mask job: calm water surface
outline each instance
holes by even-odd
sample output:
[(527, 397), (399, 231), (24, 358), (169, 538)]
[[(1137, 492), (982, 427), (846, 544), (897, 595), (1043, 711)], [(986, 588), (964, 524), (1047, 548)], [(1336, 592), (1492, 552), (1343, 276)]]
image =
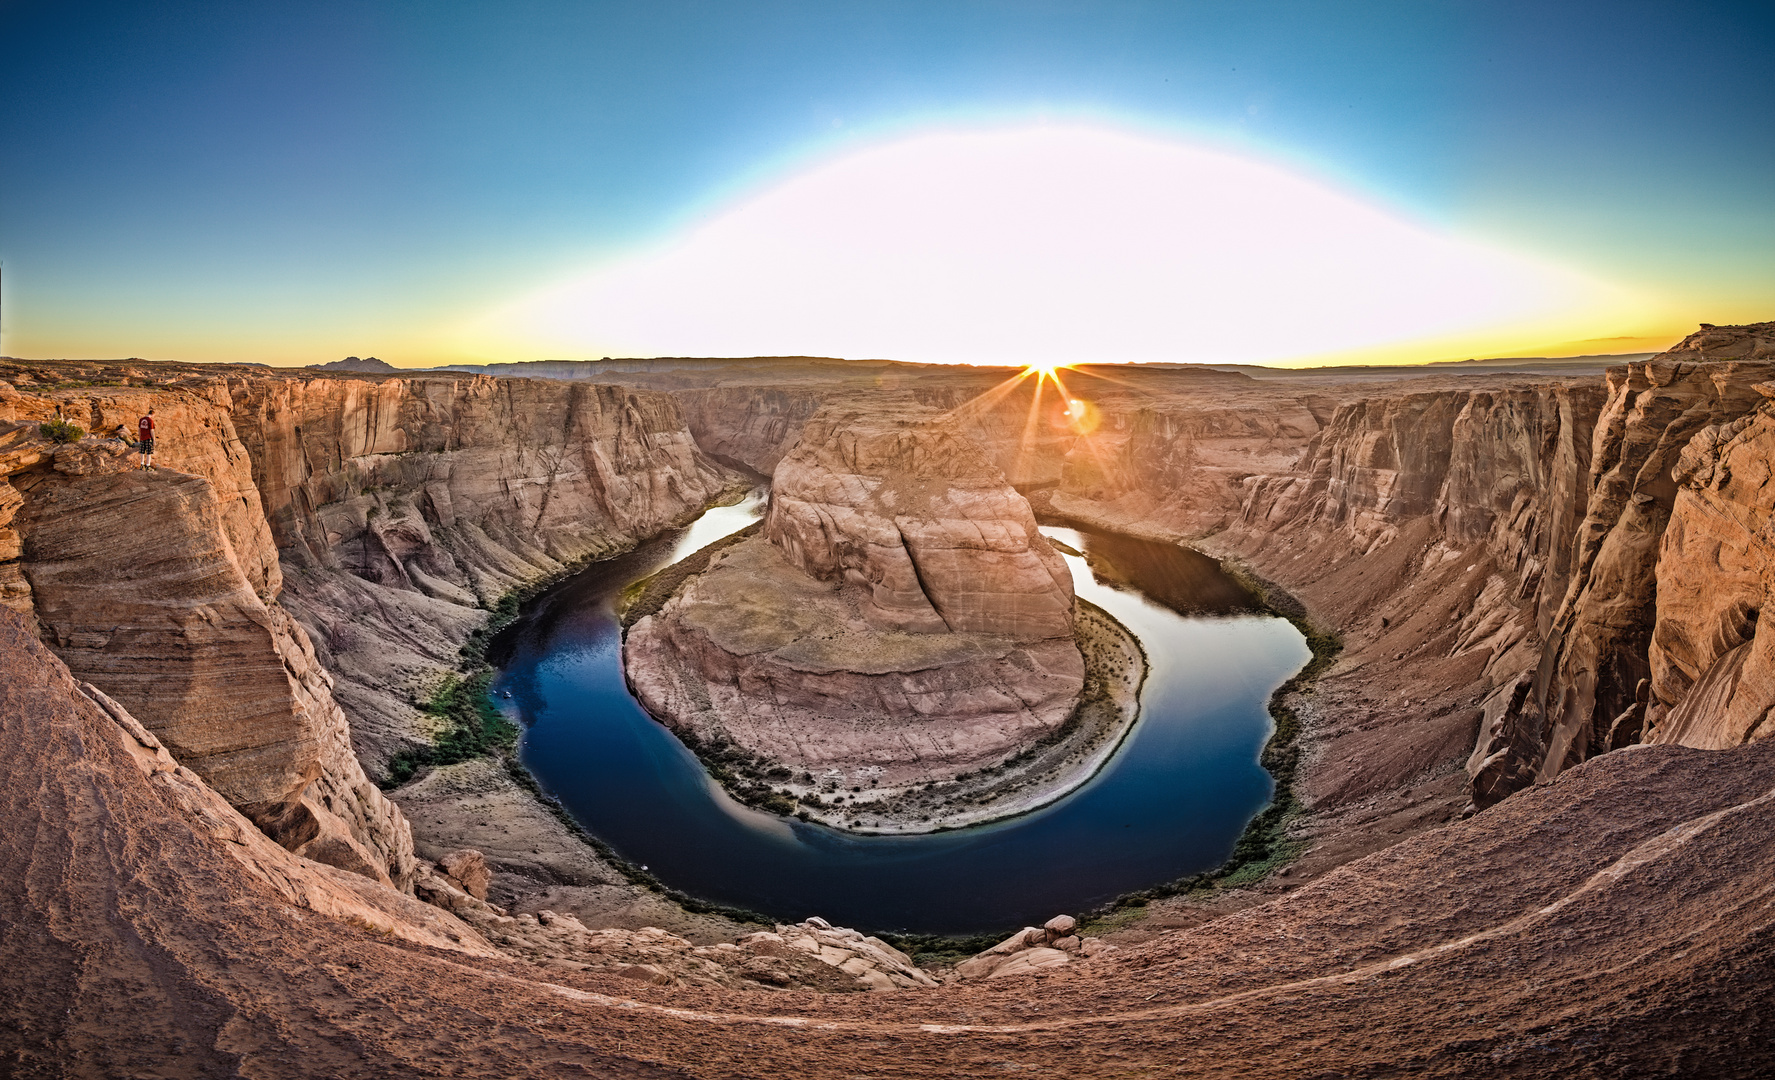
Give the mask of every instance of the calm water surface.
[[(813, 915), (871, 931), (978, 933), (1038, 923), (1057, 913), (1081, 911), (1126, 892), (1210, 868), (1225, 860), (1242, 828), (1270, 797), (1271, 781), (1256, 760), (1272, 726), (1264, 706), (1271, 691), (1309, 659), (1305, 641), (1286, 621), (1268, 617), (1194, 614), (1240, 606), (1238, 587), (1198, 553), (1077, 530), (1044, 527), (1043, 532), (1087, 554), (1105, 578), (1100, 582), (1085, 558), (1066, 556), (1079, 594), (1115, 614), (1142, 642), (1151, 663), (1140, 719), (1123, 747), (1091, 782), (1049, 807), (1010, 821), (955, 832), (909, 837), (860, 837), (755, 811), (730, 800), (675, 738), (637, 705), (624, 686), (614, 600), (624, 586), (757, 519), (764, 501), (757, 496), (738, 506), (711, 510), (693, 526), (581, 573), (535, 601), (497, 646), (496, 700), (524, 727), (521, 760), (590, 831), (667, 883), (693, 895), (795, 921)], [(1135, 583), (1151, 583), (1152, 599)]]

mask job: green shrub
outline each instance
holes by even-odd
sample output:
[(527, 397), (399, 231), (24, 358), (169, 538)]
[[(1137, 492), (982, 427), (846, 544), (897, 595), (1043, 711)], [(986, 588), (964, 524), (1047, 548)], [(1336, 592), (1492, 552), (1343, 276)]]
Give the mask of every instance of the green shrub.
[(41, 423), (39, 429), (41, 435), (57, 443), (71, 443), (83, 438), (86, 433), (85, 429), (63, 418), (57, 419)]

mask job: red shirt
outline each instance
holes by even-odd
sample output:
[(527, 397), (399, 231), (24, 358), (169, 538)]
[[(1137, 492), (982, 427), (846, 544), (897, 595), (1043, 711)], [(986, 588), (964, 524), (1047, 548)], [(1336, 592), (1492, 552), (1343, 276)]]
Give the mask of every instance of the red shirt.
[(152, 417), (148, 416), (142, 416), (138, 422), (138, 431), (139, 441), (144, 442), (151, 441), (153, 437), (154, 421)]

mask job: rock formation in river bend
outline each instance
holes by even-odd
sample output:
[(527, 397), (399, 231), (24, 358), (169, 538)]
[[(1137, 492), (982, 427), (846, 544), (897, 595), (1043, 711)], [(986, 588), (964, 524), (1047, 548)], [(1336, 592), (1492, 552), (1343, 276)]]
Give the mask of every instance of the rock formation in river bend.
[(800, 443), (776, 468), (764, 534), (802, 571), (818, 580), (850, 582), (865, 588), (864, 614), (876, 627), (925, 633), (980, 632), (1031, 640), (1066, 637), (1071, 634), (1073, 589), (1064, 559), (1038, 534), (1032, 511), (975, 444), (941, 419), (909, 410), (910, 416), (872, 402), (867, 408), (835, 407), (816, 416), (804, 429)]
[(866, 777), (886, 787), (928, 782), (996, 763), (1064, 724), (1083, 685), (1083, 661), (1073, 637), (1073, 591), (1065, 563), (1038, 531), (1029, 507), (977, 447), (930, 409), (872, 401), (866, 408), (833, 404), (808, 423), (797, 447), (778, 464), (764, 533), (726, 549), (660, 610), (635, 622), (625, 644), (625, 670), (636, 695), (653, 714), (700, 739), (729, 741), (794, 769), (849, 782)]
[[(163, 440), (161, 475), (117, 471), (120, 443), (49, 444), (35, 429), (58, 401), (80, 418), (135, 415), (149, 391), (93, 387), (0, 398), (0, 602), (0, 620), (0, 1015), (0, 1058), (21, 1074), (472, 1072), (514, 1076), (551, 1068), (623, 1075), (714, 1075), (734, 1068), (811, 1077), (879, 1073), (973, 1076), (1010, 1060), (1086, 1076), (1144, 1068), (1298, 1076), (1304, 1042), (1323, 1073), (1578, 1072), (1765, 1076), (1775, 1040), (1775, 981), (1768, 944), (1775, 767), (1763, 609), (1775, 411), (1750, 366), (1770, 361), (1770, 325), (1709, 329), (1660, 362), (1620, 370), (1608, 391), (1565, 378), (1233, 390), (1229, 399), (1105, 406), (1104, 438), (1051, 437), (1038, 462), (1071, 514), (1165, 536), (1206, 529), (1345, 630), (1349, 647), (1302, 712), (1317, 740), (1309, 780), (1345, 771), (1346, 794), (1373, 780), (1350, 746), (1373, 758), (1422, 738), (1424, 768), (1446, 764), (1450, 730), (1471, 739), (1487, 694), (1477, 765), (1519, 760), (1501, 779), (1553, 776), (1461, 823), (1426, 817), (1387, 850), (1290, 889), (1341, 858), (1313, 847), (1259, 907), (1176, 931), (1149, 920), (1150, 940), (983, 993), (964, 985), (859, 1000), (730, 989), (795, 960), (734, 946), (695, 947), (658, 932), (585, 931), (567, 917), (504, 917), (464, 892), (446, 897), (473, 927), (369, 878), (305, 860), (270, 843), (98, 682), (137, 676), (129, 649), (154, 632), (183, 668), (167, 687), (204, 684), (206, 657), (252, 653), (244, 703), (265, 702), (273, 652), (305, 635), (278, 627), (277, 562), (254, 541), (256, 488), (230, 474), (232, 392), (213, 374), (187, 374), (152, 398), (217, 454)], [(380, 638), (409, 658), (473, 620), (476, 609), (423, 592), (427, 565), (371, 528), (407, 504), (468, 581), (518, 579), (542, 566), (500, 540), (467, 555), (395, 458), (432, 454), (425, 479), (453, 466), (449, 448), (367, 453), (286, 429), (284, 465), (303, 459), (313, 481), (289, 488), (293, 517), (323, 524), (313, 566), (285, 552), (322, 639)], [(1646, 687), (1620, 715), (1562, 713), (1586, 755), (1628, 739), (1634, 723), (1657, 746), (1576, 762), (1550, 752), (1537, 700), (1563, 701), (1570, 686), (1618, 687), (1642, 655)], [(670, 397), (636, 395), (597, 437), (602, 453), (632, 436), (631, 476), (671, 456)], [(1129, 477), (1172, 477), (1212, 433), (1217, 465), (1210, 493), (1128, 489)], [(397, 392), (342, 391), (363, 431), (391, 400), (444, 397), (469, 380), (415, 379)], [(1014, 426), (1001, 417), (966, 429), (999, 457), (1016, 451)], [(343, 669), (364, 663), (368, 647), (321, 642)], [(814, 582), (857, 597), (855, 624), (869, 631), (862, 583)], [(115, 580), (120, 621), (107, 618), (92, 579)], [(1081, 462), (1096, 448), (1103, 465), (1055, 472), (1055, 454)], [(35, 633), (95, 676), (76, 681)], [(733, 426), (768, 443), (790, 423)], [(250, 408), (263, 374), (232, 373)], [(1246, 410), (1257, 400), (1268, 413), (1210, 421), (1201, 412)], [(1356, 684), (1413, 701), (1337, 696)], [(511, 457), (529, 496), (550, 488)], [(1425, 707), (1426, 671), (1449, 700)], [(1137, 414), (1165, 420), (1123, 441)], [(249, 436), (255, 477), (269, 441)], [(1637, 604), (1650, 566), (1654, 603)]]
[(876, 995), (756, 989), (812, 967), (846, 989), (861, 944), (812, 923), (700, 949), (656, 931), (584, 931), (571, 918), (498, 916), (462, 892), (448, 898), (515, 942), (498, 948), (454, 916), (370, 881), (301, 859), (269, 843), (103, 695), (81, 688), (9, 611), (0, 615), (0, 759), (0, 1058), (12, 1075), (201, 1076), (591, 1075), (648, 1078), (754, 1075), (830, 1080), (861, 1074), (977, 1078), (1006, 1060), (1079, 1078), (1165, 1071), (1275, 1079), (1302, 1076), (1304, 1045), (1316, 1072), (1463, 1076), (1549, 1073), (1738, 1077), (1766, 1076), (1775, 1039), (1775, 983), (1766, 934), (1775, 910), (1767, 837), (1775, 826), (1775, 755), (1767, 744), (1719, 754), (1668, 746), (1596, 759), (1473, 820), (1413, 838), (1264, 904), (1027, 976)]

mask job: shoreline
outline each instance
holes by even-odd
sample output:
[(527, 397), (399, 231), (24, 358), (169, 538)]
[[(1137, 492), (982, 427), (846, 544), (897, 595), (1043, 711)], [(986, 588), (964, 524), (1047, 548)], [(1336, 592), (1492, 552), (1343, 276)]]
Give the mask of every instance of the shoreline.
[(1206, 542), (1210, 537), (1187, 539), (1163, 530), (1141, 530), (1121, 521), (1055, 510), (1050, 504), (1037, 518), (1043, 524), (1088, 529), (1189, 548), (1219, 562), (1223, 571), (1238, 581), (1260, 601), (1259, 613), (1287, 620), (1303, 637), (1311, 653), (1306, 663), (1272, 692), (1265, 705), (1275, 728), (1259, 753), (1259, 763), (1271, 775), (1275, 788), (1271, 800), (1245, 825), (1228, 860), (1211, 869), (1117, 896), (1087, 915), (1086, 922), (1100, 924), (1155, 901), (1222, 888), (1250, 887), (1270, 879), (1305, 853), (1312, 841), (1291, 835), (1295, 826), (1313, 815), (1294, 789), (1300, 778), (1303, 737), (1308, 735), (1309, 718), (1302, 716), (1302, 699), (1313, 695), (1315, 683), (1332, 668), (1343, 648), (1342, 634), (1335, 628), (1327, 629), (1312, 618), (1304, 603), (1286, 587), (1256, 571), (1240, 554)]
[[(677, 738), (731, 797), (747, 806), (856, 835), (925, 835), (994, 823), (1018, 817), (1058, 801), (1096, 776), (1124, 743), (1140, 717), (1139, 696), (1149, 668), (1145, 652), (1137, 637), (1105, 610), (1081, 598), (1077, 600), (1074, 638), (1086, 663), (1085, 684), (1065, 723), (1056, 731), (995, 765), (943, 782), (848, 792), (828, 801), (837, 789), (775, 762), (728, 745), (706, 743), (649, 712), (649, 716)], [(719, 550), (757, 531), (755, 525), (720, 540), (624, 590), (619, 608), (625, 639), (629, 627), (690, 582)], [(960, 801), (968, 807), (944, 810)]]
[[(876, 797), (849, 804), (843, 812), (823, 811), (804, 804), (797, 817), (857, 835), (922, 835), (987, 825), (1019, 817), (1058, 801), (1096, 777), (1126, 741), (1140, 717), (1139, 698), (1150, 666), (1138, 638), (1104, 609), (1081, 598), (1076, 600), (1075, 638), (1086, 661), (1086, 680), (1078, 702), (1060, 731), (1023, 750), (1001, 764), (966, 776), (932, 785), (857, 793)], [(861, 825), (842, 823), (859, 809), (873, 820)], [(943, 812), (941, 807), (959, 800), (973, 804), (969, 809)], [(791, 784), (789, 788), (800, 803), (798, 788), (817, 795), (816, 786)]]
[[(674, 733), (730, 795), (749, 806), (821, 824), (852, 835), (925, 835), (1004, 822), (1049, 806), (1091, 781), (1125, 743), (1140, 718), (1139, 697), (1149, 666), (1140, 640), (1102, 608), (1080, 598), (1078, 626), (1107, 632), (1133, 670), (1131, 678), (1105, 680), (1104, 689), (1115, 689), (1113, 700), (1094, 703), (1115, 709), (1114, 723), (1096, 725), (1090, 737), (1081, 738), (1073, 720), (1092, 695), (1085, 691), (1058, 740), (1048, 740), (981, 775), (937, 786), (931, 794), (947, 801), (1001, 789), (991, 801), (926, 821), (897, 821), (878, 818), (878, 804), (914, 791), (890, 791), (865, 804), (869, 825), (837, 824), (853, 817), (818, 811), (776, 795), (785, 785), (766, 788), (759, 782), (765, 769), (734, 769), (735, 762)], [(1300, 842), (1285, 835), (1305, 811), (1293, 794), (1303, 730), (1287, 700), (1308, 689), (1336, 655), (1336, 638), (1309, 625), (1299, 602), (1286, 589), (1255, 574), (1237, 558), (1213, 554), (1262, 598), (1262, 613), (1285, 618), (1301, 631), (1315, 651), (1305, 666), (1272, 694), (1267, 707), (1277, 727), (1261, 753), (1261, 763), (1276, 781), (1276, 797), (1244, 828), (1231, 859), (1214, 869), (1119, 896), (1085, 917), (1095, 920), (1145, 906), (1146, 902), (1226, 885), (1248, 885), (1270, 876), (1297, 855)], [(587, 830), (535, 780), (514, 753), (490, 755), (512, 779), (522, 796), (635, 888), (694, 915), (725, 917), (746, 924), (760, 914), (684, 894), (618, 855)], [(716, 552), (758, 529), (756, 523), (631, 584), (615, 598), (623, 628), (677, 591)], [(527, 602), (567, 575), (554, 575), (512, 590), (507, 597)], [(1027, 779), (1058, 759), (1065, 771), (1032, 786)], [(1102, 666), (1092, 662), (1092, 642), (1079, 640), (1087, 660), (1087, 689)], [(484, 626), (471, 640), (485, 646), (505, 627)], [(1066, 524), (1102, 529), (1108, 524), (1074, 518)], [(814, 793), (811, 785), (790, 785), (790, 796)], [(1033, 748), (1039, 753), (1035, 761), (1018, 760)], [(776, 805), (765, 805), (771, 795), (783, 800)], [(1083, 744), (1084, 754), (1066, 762)], [(489, 611), (489, 623), (504, 612)]]

